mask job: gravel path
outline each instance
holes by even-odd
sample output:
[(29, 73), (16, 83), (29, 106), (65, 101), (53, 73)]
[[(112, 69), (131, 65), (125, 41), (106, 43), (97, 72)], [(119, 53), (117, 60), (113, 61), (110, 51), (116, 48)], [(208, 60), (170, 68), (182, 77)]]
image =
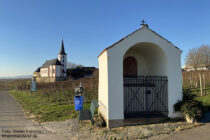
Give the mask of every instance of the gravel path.
[(153, 137), (147, 140), (210, 140), (210, 125), (208, 122), (208, 124), (201, 126), (186, 130), (173, 133), (172, 133), (168, 135), (162, 135)]
[(208, 113), (205, 113), (203, 117), (199, 120), (202, 122), (206, 123), (206, 124), (201, 126), (190, 129), (189, 130), (181, 131), (169, 134), (170, 135), (165, 135), (155, 136), (155, 137), (148, 139), (151, 140), (190, 140), (188, 139), (193, 140), (210, 140), (210, 112), (206, 112)]
[[(66, 136), (67, 137), (73, 139), (84, 139), (88, 140), (97, 139), (103, 140), (104, 139), (144, 139), (153, 136), (163, 134), (167, 134), (184, 129), (189, 128), (196, 126), (195, 124), (188, 124), (184, 122), (173, 122), (154, 124), (147, 125), (131, 126), (127, 126), (123, 127), (115, 128), (109, 130), (103, 127), (91, 126), (90, 122), (83, 122), (78, 124), (78, 120), (74, 119), (75, 120), (69, 120), (61, 122), (48, 122), (40, 124), (42, 125), (42, 126), (50, 131), (59, 133)], [(201, 124), (196, 124), (199, 125)]]
[(0, 91), (0, 139), (3, 140), (21, 140), (25, 139), (25, 140), (29, 139), (40, 140), (65, 140), (68, 138), (60, 134), (49, 132), (51, 131), (48, 131), (41, 126), (26, 118), (18, 103), (5, 91)]

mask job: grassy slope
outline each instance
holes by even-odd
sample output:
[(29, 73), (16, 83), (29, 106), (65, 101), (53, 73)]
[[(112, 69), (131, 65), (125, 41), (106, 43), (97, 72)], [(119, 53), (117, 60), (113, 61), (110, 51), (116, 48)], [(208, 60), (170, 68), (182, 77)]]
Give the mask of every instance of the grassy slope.
[[(196, 99), (202, 102), (204, 106), (208, 108), (209, 111), (210, 109), (210, 71), (199, 71), (195, 72), (193, 71), (189, 72), (185, 71), (186, 72), (182, 72), (183, 78), (183, 88), (186, 89), (190, 89), (192, 93), (196, 95), (197, 96)], [(200, 96), (200, 80), (199, 73), (202, 77), (201, 76), (203, 82), (204, 77), (203, 79), (203, 75), (205, 78), (206, 87), (203, 91), (204, 95), (202, 96)], [(192, 80), (192, 84), (190, 87), (190, 78)], [(195, 83), (197, 83), (197, 88), (195, 87)]]
[(205, 90), (202, 91), (204, 92), (203, 96), (200, 96), (200, 88), (194, 88), (196, 87), (191, 88), (187, 88), (191, 90), (192, 94), (195, 94), (196, 96), (196, 98), (194, 99), (201, 101), (204, 106), (205, 108), (206, 106), (206, 109), (210, 110), (210, 86), (208, 85)]
[(209, 95), (198, 97), (196, 97), (196, 99), (202, 102), (204, 106), (208, 108), (209, 111), (210, 109), (210, 94), (207, 94)]
[(74, 109), (74, 105), (73, 104), (69, 104), (62, 100), (56, 101), (52, 99), (47, 98), (45, 95), (41, 94), (34, 94), (30, 95), (30, 93), (25, 91), (21, 91), (14, 90), (10, 91), (10, 94), (16, 98), (16, 99), (22, 106), (26, 111), (35, 115), (36, 116), (36, 120), (40, 122), (53, 121), (60, 121), (75, 117), (77, 116), (78, 112), (77, 113)]

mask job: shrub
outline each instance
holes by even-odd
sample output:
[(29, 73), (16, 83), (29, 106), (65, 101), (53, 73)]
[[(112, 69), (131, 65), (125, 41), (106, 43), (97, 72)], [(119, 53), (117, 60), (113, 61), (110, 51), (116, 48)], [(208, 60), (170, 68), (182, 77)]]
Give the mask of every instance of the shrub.
[(197, 118), (201, 117), (203, 112), (204, 108), (201, 102), (194, 99), (195, 95), (191, 94), (190, 90), (185, 90), (183, 93), (183, 99), (182, 101), (178, 101), (174, 106), (174, 110), (175, 112), (180, 111), (192, 118)]
[(194, 118), (198, 118), (202, 116), (203, 108), (202, 103), (200, 101), (194, 100), (190, 100), (192, 101), (186, 102), (184, 103), (181, 108), (181, 111), (185, 114), (189, 115), (189, 117)]

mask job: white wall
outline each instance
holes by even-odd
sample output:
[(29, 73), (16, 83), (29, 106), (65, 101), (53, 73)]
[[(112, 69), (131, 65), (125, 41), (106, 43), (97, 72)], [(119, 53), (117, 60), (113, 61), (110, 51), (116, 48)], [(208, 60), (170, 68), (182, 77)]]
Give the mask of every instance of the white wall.
[[(106, 52), (108, 56), (108, 75), (108, 79), (104, 76), (101, 76), (106, 73), (100, 74), (99, 75), (99, 83), (102, 82), (102, 77), (108, 80), (108, 85), (106, 88), (108, 88), (108, 92), (104, 89), (103, 91), (99, 89), (99, 94), (108, 94), (108, 120), (124, 119), (123, 106), (123, 60), (124, 56), (129, 49), (131, 47), (138, 43), (143, 43), (148, 42), (151, 44), (155, 44), (154, 46), (161, 48), (165, 55), (166, 60), (167, 60), (165, 65), (166, 71), (162, 74), (168, 76), (168, 98), (169, 117), (179, 117), (179, 114), (173, 112), (173, 104), (182, 99), (182, 87), (181, 62), (180, 57), (181, 59), (181, 51), (165, 40), (151, 31), (144, 27), (144, 28), (136, 32), (106, 51), (103, 54), (99, 56), (99, 74), (100, 73), (100, 67), (101, 63), (107, 63), (104, 61), (100, 61), (101, 58), (104, 54)], [(103, 81), (105, 83), (107, 82), (103, 79)], [(99, 84), (100, 89), (102, 85)], [(102, 98), (99, 96), (99, 100)], [(152, 68), (146, 67), (150, 69)], [(161, 67), (160, 70), (161, 73)], [(151, 65), (151, 60), (150, 63)]]
[(107, 63), (108, 59), (107, 52), (104, 52), (100, 57), (98, 60), (99, 60), (99, 88), (98, 97), (99, 107), (99, 111), (103, 116), (106, 120), (108, 117), (108, 88), (108, 65)]
[(123, 58), (124, 59), (130, 56), (134, 57), (136, 59), (137, 63), (137, 74), (140, 75), (149, 75), (148, 66), (146, 58), (145, 59), (144, 55), (141, 54), (138, 50), (132, 49), (133, 50), (129, 50), (125, 55)]
[(121, 56), (117, 54), (112, 54), (108, 49), (107, 53), (108, 51), (108, 104), (109, 108), (108, 109), (108, 119), (111, 120), (119, 120), (124, 119), (124, 114), (123, 95), (123, 57), (119, 57)]
[(167, 74), (166, 65), (167, 61), (163, 51), (157, 46), (151, 44), (145, 43), (138, 43), (131, 47), (126, 53), (123, 58), (124, 59), (127, 57), (131, 56), (135, 58), (137, 61), (137, 74), (143, 76), (166, 76)]
[(41, 77), (48, 77), (48, 68), (42, 68), (41, 67), (40, 72)]
[(61, 71), (63, 71), (63, 69), (66, 73), (63, 74), (64, 77), (68, 76), (67, 75), (67, 55), (62, 54), (58, 54), (58, 59), (62, 65), (63, 64), (65, 65), (61, 66)]
[(181, 53), (177, 52), (174, 51), (174, 53), (170, 53), (170, 59), (168, 61), (168, 94), (169, 114), (168, 116), (172, 118), (179, 117), (182, 115), (179, 113), (175, 113), (173, 110), (173, 106), (178, 100), (182, 100), (182, 95), (183, 97), (182, 90), (182, 80), (181, 63)]
[[(62, 75), (61, 70), (61, 66), (59, 65), (50, 65), (49, 68), (50, 69), (46, 68), (42, 68), (40, 69), (40, 73), (41, 77), (48, 77), (48, 71), (49, 69), (49, 77), (61, 77)], [(54, 70), (54, 74), (53, 72)]]
[(55, 77), (56, 75), (56, 65), (54, 65), (53, 64), (52, 69), (51, 73), (52, 71), (52, 77)]
[(49, 77), (55, 77), (56, 71), (56, 65), (50, 65), (49, 68)]
[(49, 65), (49, 77), (53, 77), (53, 73), (52, 72), (53, 68), (52, 64), (50, 67)]

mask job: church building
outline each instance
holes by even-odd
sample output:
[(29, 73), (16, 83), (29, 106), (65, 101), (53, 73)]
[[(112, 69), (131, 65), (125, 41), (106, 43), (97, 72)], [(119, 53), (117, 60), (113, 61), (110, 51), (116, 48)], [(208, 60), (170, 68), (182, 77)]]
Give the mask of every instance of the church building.
[(66, 80), (67, 76), (67, 54), (65, 52), (63, 40), (62, 41), (60, 51), (58, 54), (58, 58), (53, 59), (45, 61), (45, 63), (34, 72), (33, 76), (33, 80), (36, 80), (38, 82), (54, 82), (59, 81)]

